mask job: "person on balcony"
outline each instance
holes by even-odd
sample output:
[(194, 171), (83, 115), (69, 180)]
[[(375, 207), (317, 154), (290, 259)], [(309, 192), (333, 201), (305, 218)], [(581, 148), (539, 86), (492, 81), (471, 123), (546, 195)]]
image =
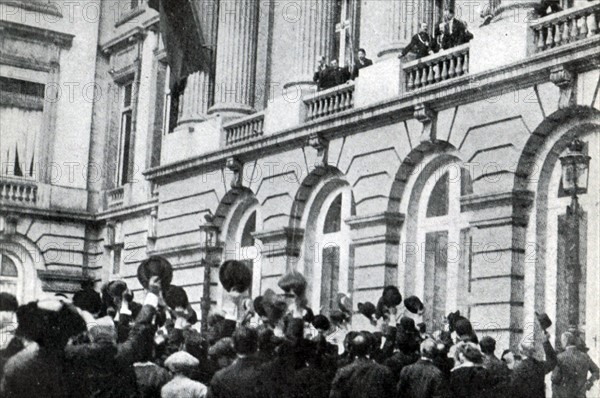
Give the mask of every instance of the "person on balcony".
[(337, 86), (346, 83), (350, 78), (350, 74), (347, 67), (341, 67), (338, 65), (338, 61), (334, 59), (324, 73), (320, 81), (320, 88), (323, 90)]
[(326, 61), (324, 56), (320, 56), (318, 61), (313, 78), (314, 83), (317, 85), (318, 90), (322, 90), (321, 83), (322, 85), (322, 80), (328, 68)]
[(455, 13), (453, 9), (450, 8), (446, 10), (445, 21), (442, 43), (442, 48), (447, 49), (461, 45), (469, 42), (473, 37), (472, 33), (469, 32), (466, 23), (455, 17)]
[(366, 52), (363, 48), (359, 49), (357, 54), (358, 58), (357, 62), (354, 65), (352, 69), (352, 80), (356, 79), (359, 75), (359, 70), (372, 65), (373, 61), (370, 59), (366, 58)]
[(402, 51), (401, 55), (404, 57), (409, 53), (412, 53), (416, 55), (415, 59), (422, 58), (437, 52), (437, 42), (429, 35), (428, 30), (428, 24), (423, 22), (420, 25), (420, 29), (418, 33), (413, 36), (411, 41)]
[(554, 13), (558, 12), (563, 11), (563, 9), (560, 4), (560, 0), (543, 0), (535, 7), (534, 11), (537, 16), (541, 18)]

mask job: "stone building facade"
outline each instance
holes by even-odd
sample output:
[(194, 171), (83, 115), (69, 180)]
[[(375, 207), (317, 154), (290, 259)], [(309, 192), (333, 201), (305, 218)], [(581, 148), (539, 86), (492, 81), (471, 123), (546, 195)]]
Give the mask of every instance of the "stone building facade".
[[(327, 313), (334, 308), (337, 292), (347, 293), (354, 303), (377, 300), (384, 285), (397, 284), (404, 296), (419, 295), (428, 309), (424, 318), (430, 330), (454, 309), (468, 316), (479, 332), (495, 335), (501, 347), (514, 346), (522, 338), (534, 334), (534, 312), (547, 312), (554, 321), (553, 334), (565, 329), (567, 314), (564, 243), (570, 232), (563, 224), (569, 199), (562, 190), (560, 157), (575, 136), (583, 140), (591, 160), (588, 192), (579, 196), (582, 209), (580, 323), (597, 361), (600, 331), (598, 249), (600, 132), (599, 1), (565, 1), (565, 11), (539, 19), (530, 18), (537, 1), (455, 1), (453, 5), (474, 35), (472, 42), (413, 62), (397, 57), (423, 20), (435, 27), (449, 1), (322, 0), (318, 2), (283, 0), (202, 0), (199, 15), (214, 69), (189, 76), (183, 95), (173, 96), (156, 12), (143, 1), (87, 1), (71, 11), (46, 2), (13, 2), (1, 10), (0, 73), (6, 91), (19, 79), (23, 101), (2, 99), (2, 160), (10, 164), (14, 146), (19, 148), (19, 164), (27, 153), (44, 173), (3, 168), (0, 183), (0, 252), (8, 273), (0, 281), (25, 301), (53, 292), (73, 292), (84, 277), (103, 281), (122, 278), (139, 291), (136, 272), (139, 262), (151, 254), (165, 256), (175, 267), (173, 283), (185, 287), (199, 314), (203, 296), (218, 308), (228, 300), (218, 282), (218, 264), (225, 259), (242, 259), (253, 271), (252, 297), (272, 287), (287, 270), (298, 269), (309, 279), (309, 302), (316, 311)], [(349, 64), (360, 46), (374, 62), (356, 80), (324, 91), (316, 91), (311, 77), (320, 56)], [(33, 138), (4, 134), (4, 117), (18, 117), (21, 108), (39, 113), (39, 129)], [(30, 83), (63, 88), (77, 85), (75, 100), (39, 101)], [(366, 319), (356, 314), (352, 321), (355, 328), (368, 328)], [(210, 246), (203, 237), (207, 227), (218, 233)], [(482, 14), (492, 15), (491, 23), (480, 27)]]

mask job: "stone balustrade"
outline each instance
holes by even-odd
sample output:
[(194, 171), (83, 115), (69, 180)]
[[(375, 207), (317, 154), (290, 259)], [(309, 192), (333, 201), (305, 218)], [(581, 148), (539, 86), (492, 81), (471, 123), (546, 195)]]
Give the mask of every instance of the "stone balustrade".
[(534, 44), (537, 52), (541, 52), (570, 43), (585, 39), (598, 34), (599, 30), (600, 12), (600, 2), (595, 2), (587, 6), (573, 8), (544, 17), (531, 24), (531, 28), (534, 34)]
[(308, 97), (304, 101), (307, 107), (307, 111), (306, 116), (307, 120), (314, 120), (351, 109), (354, 107), (354, 94), (355, 86), (353, 81), (345, 84), (321, 91)]
[(113, 189), (106, 192), (106, 201), (107, 207), (112, 207), (119, 206), (123, 205), (125, 192), (124, 191), (124, 187), (119, 187), (114, 189)]
[(469, 73), (469, 43), (446, 50), (443, 50), (438, 53), (413, 61), (407, 63), (403, 65), (406, 91), (411, 91), (444, 81), (459, 77)]
[(31, 205), (37, 203), (37, 192), (38, 190), (36, 182), (14, 179), (8, 179), (3, 177), (0, 180), (0, 201), (15, 204)]
[(223, 128), (225, 136), (224, 138), (225, 146), (230, 146), (262, 136), (264, 132), (264, 113), (260, 112), (240, 119), (237, 119), (233, 122), (224, 126)]

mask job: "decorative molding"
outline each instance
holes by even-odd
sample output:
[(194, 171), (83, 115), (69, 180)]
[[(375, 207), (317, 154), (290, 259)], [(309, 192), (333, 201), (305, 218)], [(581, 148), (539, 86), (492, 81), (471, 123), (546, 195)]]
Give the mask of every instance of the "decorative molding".
[(437, 112), (432, 109), (429, 104), (418, 104), (415, 106), (414, 115), (415, 119), (420, 122), (423, 126), (422, 133), (420, 139), (421, 143), (434, 143), (437, 138), (436, 130), (437, 118)]
[(243, 164), (238, 159), (234, 157), (229, 157), (226, 162), (226, 166), (229, 170), (233, 172), (233, 175), (230, 184), (231, 188), (241, 188), (243, 185)]
[(268, 258), (281, 256), (298, 257), (300, 253), (300, 250), (304, 235), (304, 229), (287, 227), (277, 230), (263, 231), (252, 233), (253, 237), (261, 241), (264, 250), (262, 254)]
[(74, 35), (50, 30), (29, 25), (21, 24), (4, 20), (0, 20), (0, 30), (5, 37), (27, 38), (42, 43), (52, 43), (62, 48), (70, 48), (74, 37)]
[(42, 284), (42, 290), (46, 292), (62, 292), (73, 293), (81, 289), (81, 283), (88, 280), (90, 278), (82, 273), (67, 273), (63, 271), (53, 270), (37, 270), (37, 276), (40, 280)]
[(102, 53), (106, 56), (111, 55), (120, 49), (143, 40), (146, 36), (146, 32), (143, 27), (137, 26), (121, 35), (118, 36), (110, 40), (104, 44), (100, 45), (100, 49)]
[(535, 197), (534, 192), (524, 190), (522, 191), (516, 191), (486, 194), (487, 195), (472, 194), (461, 197), (461, 211), (471, 211), (491, 208), (495, 207), (512, 206), (522, 208), (528, 208), (532, 204)]
[(391, 212), (384, 212), (381, 213), (357, 216), (352, 216), (346, 219), (345, 221), (349, 226), (351, 230), (360, 229), (372, 226), (378, 225), (382, 225), (400, 227), (403, 223), (405, 219), (405, 215), (401, 213)]
[(577, 83), (575, 74), (563, 65), (559, 65), (550, 69), (550, 81), (557, 86), (560, 90), (559, 105), (559, 109), (563, 109), (571, 106), (576, 105), (576, 87)]
[(41, 4), (38, 2), (32, 2), (29, 0), (15, 0), (13, 1), (3, 1), (2, 4), (4, 7), (9, 6), (20, 8), (24, 10), (37, 12), (61, 18), (64, 17), (56, 3), (50, 2), (45, 4)]
[(317, 158), (314, 165), (316, 167), (323, 167), (327, 166), (328, 160), (329, 145), (329, 141), (322, 136), (321, 134), (317, 133), (313, 133), (309, 135), (307, 140), (307, 144), (317, 150)]

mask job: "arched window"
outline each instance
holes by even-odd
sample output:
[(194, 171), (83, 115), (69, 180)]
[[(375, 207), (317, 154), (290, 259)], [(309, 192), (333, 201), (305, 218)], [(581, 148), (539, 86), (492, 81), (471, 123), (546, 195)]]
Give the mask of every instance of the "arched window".
[[(545, 260), (545, 311), (555, 321), (554, 325), (556, 329), (554, 335), (559, 336), (569, 328), (569, 307), (568, 284), (570, 279), (568, 248), (575, 236), (573, 227), (567, 214), (567, 206), (571, 206), (571, 198), (563, 189), (561, 180), (562, 170), (560, 160), (556, 159), (546, 188), (542, 187), (542, 191), (547, 189), (547, 219), (541, 224), (545, 226), (543, 241), (545, 242), (543, 252), (538, 255), (539, 259)], [(597, 315), (599, 301), (597, 293), (600, 288), (600, 273), (597, 266), (600, 253), (598, 248), (600, 244), (597, 226), (600, 215), (599, 207), (600, 197), (600, 185), (596, 177), (600, 172), (600, 135), (596, 132), (579, 138), (585, 143), (590, 158), (589, 171), (589, 183), (587, 192), (578, 195), (579, 210), (579, 269), (580, 273), (579, 292), (579, 329), (586, 332), (586, 342), (591, 348), (600, 335), (600, 326)]]
[(316, 194), (311, 204), (306, 227), (304, 254), (304, 273), (309, 283), (307, 298), (310, 300), (311, 307), (317, 312), (328, 314), (336, 308), (336, 297), (339, 292), (348, 293), (348, 287), (350, 283), (349, 256), (349, 229), (344, 220), (350, 217), (352, 200), (349, 186), (337, 181), (326, 187)]
[(20, 294), (19, 289), (19, 275), (18, 270), (16, 265), (12, 259), (6, 255), (0, 254), (0, 292), (10, 293), (19, 299)]
[[(239, 230), (240, 251), (238, 259), (244, 263), (247, 267), (254, 271), (255, 263), (259, 258), (260, 254), (256, 245), (255, 239), (253, 235), (256, 230), (256, 226), (257, 210), (252, 210), (246, 213), (246, 217), (243, 217), (240, 223), (241, 227)], [(250, 297), (259, 293), (255, 294), (251, 285), (249, 292)]]
[(422, 298), (427, 309), (424, 320), (431, 331), (441, 327), (447, 314), (458, 309), (463, 314), (468, 316), (469, 310), (468, 304), (469, 300), (471, 260), (470, 252), (471, 242), (468, 217), (461, 212), (460, 199), (463, 194), (470, 192), (470, 179), (467, 171), (457, 163), (450, 163), (432, 173), (421, 187), (422, 189), (418, 202), (415, 238), (418, 245), (418, 254), (414, 258), (416, 268), (415, 293)]

